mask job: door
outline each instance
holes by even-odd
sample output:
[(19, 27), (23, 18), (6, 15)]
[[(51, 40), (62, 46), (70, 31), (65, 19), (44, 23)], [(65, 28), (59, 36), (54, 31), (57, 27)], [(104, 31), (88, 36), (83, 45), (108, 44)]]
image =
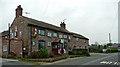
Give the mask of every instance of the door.
[(53, 43), (52, 48), (53, 53), (56, 55), (58, 54), (58, 44), (57, 43)]

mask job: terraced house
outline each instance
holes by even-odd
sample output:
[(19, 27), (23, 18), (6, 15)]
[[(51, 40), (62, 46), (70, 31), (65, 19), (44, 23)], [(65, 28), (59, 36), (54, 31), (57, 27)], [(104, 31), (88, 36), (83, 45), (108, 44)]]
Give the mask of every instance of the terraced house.
[[(13, 22), (10, 27), (10, 38), (7, 39), (10, 41), (10, 49), (6, 50), (8, 51), (3, 51), (4, 53), (9, 51), (14, 53), (18, 55), (19, 56), (28, 55), (32, 52), (34, 51), (38, 51), (40, 49), (47, 49), (49, 53), (60, 54), (68, 53), (70, 50), (75, 49), (84, 49), (88, 50), (89, 39), (79, 34), (74, 33), (69, 31), (66, 29), (66, 25), (65, 22), (61, 22), (60, 27), (50, 24), (46, 23), (47, 22), (40, 21), (30, 18), (23, 16), (22, 17), (22, 12), (23, 10), (21, 6), (20, 4), (16, 9), (16, 16)], [(3, 42), (3, 48), (5, 44)], [(5, 50), (5, 48), (2, 49)]]

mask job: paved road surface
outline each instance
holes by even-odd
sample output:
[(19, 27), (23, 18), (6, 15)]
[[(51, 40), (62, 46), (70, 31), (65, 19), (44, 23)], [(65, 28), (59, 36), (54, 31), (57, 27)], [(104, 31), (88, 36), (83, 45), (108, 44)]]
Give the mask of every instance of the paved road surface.
[[(68, 60), (60, 62), (49, 64), (52, 65), (118, 65), (118, 54), (117, 53), (115, 54), (91, 54), (93, 55), (89, 57), (85, 57), (81, 58), (83, 57), (75, 59), (71, 60)], [(17, 61), (19, 60), (4, 59), (3, 58), (1, 62), (0, 60), (0, 64), (2, 61), (2, 65), (30, 65), (28, 67), (32, 65), (35, 65), (33, 64), (22, 62)], [(1, 61), (1, 57), (0, 59)]]
[(78, 59), (73, 60), (69, 61), (62, 62), (58, 63), (55, 63), (55, 65), (118, 65), (118, 54), (117, 53), (115, 54), (92, 54), (92, 56)]

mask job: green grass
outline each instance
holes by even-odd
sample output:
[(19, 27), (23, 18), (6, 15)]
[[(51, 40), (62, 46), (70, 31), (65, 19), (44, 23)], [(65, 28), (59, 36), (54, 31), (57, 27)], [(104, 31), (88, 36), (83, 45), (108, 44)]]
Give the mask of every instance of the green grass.
[(20, 62), (25, 62), (37, 65), (40, 65), (40, 63), (36, 62), (27, 61), (19, 59)]

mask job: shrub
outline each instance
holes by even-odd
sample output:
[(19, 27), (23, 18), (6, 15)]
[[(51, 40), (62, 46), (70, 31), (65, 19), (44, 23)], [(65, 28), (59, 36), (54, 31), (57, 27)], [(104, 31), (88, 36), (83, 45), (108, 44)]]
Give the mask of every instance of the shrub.
[(45, 49), (40, 49), (38, 52), (39, 59), (40, 58), (48, 58), (49, 56), (49, 54), (47, 50)]
[(9, 52), (11, 53), (6, 57), (9, 58), (15, 58), (16, 56), (17, 55), (13, 52)]
[(110, 53), (118, 52), (118, 49), (109, 49), (105, 52), (108, 53), (109, 53), (112, 52)]
[(51, 58), (55, 56), (54, 53), (49, 53), (49, 57), (51, 57)]
[(78, 55), (82, 55), (84, 53), (82, 51), (78, 51), (77, 54)]
[(24, 59), (30, 59), (32, 57), (28, 55), (24, 57), (26, 58)]
[(69, 52), (69, 55), (79, 55), (90, 56), (89, 52), (86, 50), (73, 50)]
[(30, 55), (31, 58), (38, 58), (40, 56), (38, 55), (39, 53), (35, 51), (33, 52), (31, 52)]

